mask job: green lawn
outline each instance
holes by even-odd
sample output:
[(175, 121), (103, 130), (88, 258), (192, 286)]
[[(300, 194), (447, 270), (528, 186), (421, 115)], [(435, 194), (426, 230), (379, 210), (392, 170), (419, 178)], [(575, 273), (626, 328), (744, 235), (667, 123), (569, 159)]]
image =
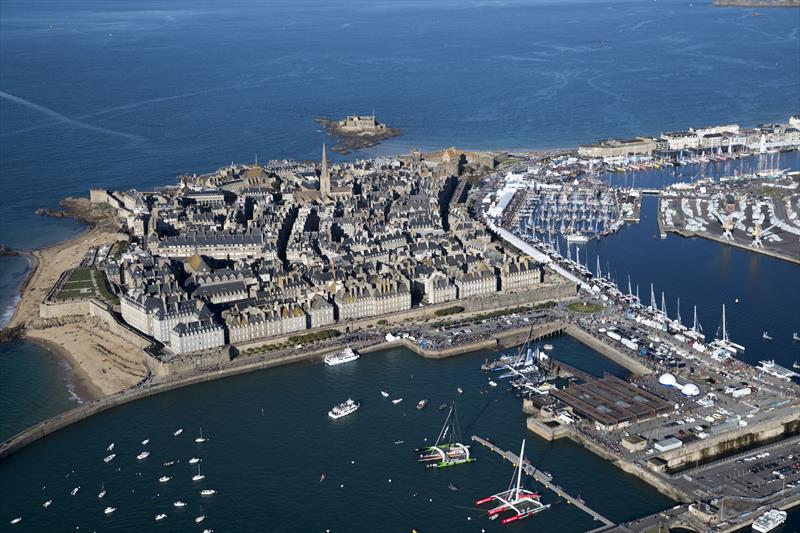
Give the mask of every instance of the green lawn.
[(600, 304), (593, 302), (575, 302), (566, 306), (571, 311), (579, 313), (584, 313), (588, 314), (595, 313), (599, 311), (603, 308)]

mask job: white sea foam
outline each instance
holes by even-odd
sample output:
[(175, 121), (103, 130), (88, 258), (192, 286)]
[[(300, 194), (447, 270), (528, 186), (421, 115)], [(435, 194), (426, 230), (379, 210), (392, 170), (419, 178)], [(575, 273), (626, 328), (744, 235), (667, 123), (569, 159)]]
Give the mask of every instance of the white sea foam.
[(68, 393), (69, 400), (79, 404), (84, 404), (84, 399), (76, 392), (76, 388), (74, 380), (74, 372), (72, 367), (67, 360), (61, 360), (59, 364), (61, 365), (65, 372), (65, 377), (64, 379)]
[(8, 305), (0, 318), (0, 328), (5, 327), (10, 321), (14, 314), (16, 307), (21, 299), (20, 295), (16, 294), (12, 302)]

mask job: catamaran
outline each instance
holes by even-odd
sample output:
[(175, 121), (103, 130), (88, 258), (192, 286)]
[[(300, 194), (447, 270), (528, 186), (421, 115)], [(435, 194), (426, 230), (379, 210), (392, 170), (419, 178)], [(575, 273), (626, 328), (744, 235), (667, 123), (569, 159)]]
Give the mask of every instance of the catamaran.
[(734, 356), (739, 351), (745, 351), (745, 347), (739, 344), (730, 341), (727, 330), (726, 323), (725, 305), (723, 303), (722, 310), (722, 318), (721, 329), (722, 333), (721, 337), (712, 342), (711, 345), (729, 352)]
[(433, 446), (419, 448), (414, 451), (419, 454), (419, 462), (426, 462), (428, 468), (440, 468), (473, 462), (475, 460), (470, 454), (470, 447), (461, 443), (460, 426), (456, 415), (455, 401), (451, 406), (443, 426)]
[(511, 515), (501, 519), (501, 523), (505, 525), (534, 515), (551, 507), (541, 503), (539, 494), (523, 488), (521, 482), (524, 465), (524, 453), (525, 443), (523, 439), (519, 460), (507, 490), (476, 501), (475, 505), (481, 505), (491, 502), (496, 502), (500, 504), (489, 510), (487, 514), (491, 520), (495, 520), (504, 513), (511, 512)]

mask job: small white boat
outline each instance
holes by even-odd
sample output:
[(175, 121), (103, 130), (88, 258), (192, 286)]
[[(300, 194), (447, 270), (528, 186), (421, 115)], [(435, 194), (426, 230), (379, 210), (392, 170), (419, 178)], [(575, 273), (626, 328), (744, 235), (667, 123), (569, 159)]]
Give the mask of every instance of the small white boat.
[(104, 458), (104, 462), (107, 463), (108, 463), (113, 460), (116, 456), (116, 454), (112, 454), (114, 453), (111, 454)]
[(544, 350), (547, 351), (552, 351), (554, 347), (553, 346), (552, 344), (545, 344), (543, 347)]
[(207, 441), (208, 439), (204, 437), (203, 438), (202, 428), (200, 428), (200, 435), (195, 440), (196, 443), (202, 443)]
[(488, 385), (492, 387), (497, 387), (497, 383), (495, 381), (491, 380), (489, 380)]
[(168, 461), (163, 463), (163, 466), (168, 467), (173, 466), (175, 463), (175, 461)]
[(179, 508), (181, 508), (186, 507), (187, 503), (182, 501), (177, 501), (173, 503), (174, 507)]
[(110, 452), (114, 449), (115, 445), (116, 444), (112, 442), (107, 448), (107, 451)]
[(10, 522), (11, 525), (15, 525), (21, 522), (22, 521), (22, 517), (17, 517), (13, 519)]
[(105, 515), (109, 515), (115, 512), (117, 508), (109, 506), (105, 508), (104, 513)]
[(458, 386), (457, 391), (459, 395), (463, 394), (463, 390), (460, 386), (459, 388)]
[(176, 437), (180, 435), (183, 431), (183, 429), (181, 428), (177, 430), (172, 434)]
[(47, 500), (47, 501), (43, 503), (42, 507), (44, 508), (48, 508), (52, 503), (52, 500)]
[(159, 482), (161, 483), (165, 483), (171, 480), (171, 477), (169, 476), (163, 476), (159, 478)]
[(211, 496), (217, 493), (217, 491), (213, 489), (205, 489), (200, 492), (201, 496)]
[(150, 443), (150, 439), (148, 438), (149, 439), (145, 439), (142, 441), (141, 442), (142, 445), (145, 446)]
[(385, 398), (389, 397), (389, 393), (384, 391), (380, 391), (381, 395)]
[(762, 338), (765, 340), (772, 340), (772, 338), (768, 333), (767, 331), (764, 331), (762, 335)]
[(156, 514), (155, 519), (156, 521), (160, 521), (168, 517), (167, 516), (165, 513), (161, 513), (157, 515)]
[(423, 399), (418, 402), (417, 407), (418, 410), (421, 410), (425, 408), (428, 402), (428, 400), (427, 399)]
[(196, 464), (200, 462), (202, 460), (199, 458), (193, 457), (189, 460), (189, 464)]
[(72, 495), (70, 496), (75, 496), (78, 492), (80, 490), (80, 486), (77, 486), (72, 489), (70, 493)]
[(139, 454), (138, 454), (136, 458), (139, 460), (142, 460), (147, 458), (150, 454), (150, 452), (148, 451), (143, 451)]
[(101, 483), (101, 489), (97, 496), (100, 499), (104, 498), (107, 493), (106, 488), (105, 490), (104, 485), (105, 484)]
[(195, 523), (200, 523), (204, 521), (205, 517), (205, 515), (200, 515), (194, 519)]
[(392, 403), (396, 405), (402, 402), (403, 400), (403, 398), (392, 399)]
[(192, 477), (192, 481), (200, 481), (204, 479), (205, 477), (205, 475), (201, 474), (199, 464), (197, 466), (197, 474)]
[(213, 528), (208, 528), (210, 529), (204, 529), (202, 533), (213, 533)]

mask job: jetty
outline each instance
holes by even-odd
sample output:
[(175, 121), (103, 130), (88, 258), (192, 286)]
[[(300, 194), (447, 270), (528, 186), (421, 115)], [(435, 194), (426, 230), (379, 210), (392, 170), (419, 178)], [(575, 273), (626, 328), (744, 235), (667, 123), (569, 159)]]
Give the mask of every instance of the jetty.
[[(602, 522), (603, 526), (592, 531), (602, 531), (615, 526), (613, 522), (588, 506), (580, 499), (570, 495), (561, 487), (553, 482), (550, 476), (537, 469), (529, 461), (524, 461), (522, 464), (523, 471), (545, 487), (569, 503), (575, 506), (591, 516), (594, 520)], [(520, 460), (518, 455), (511, 451), (505, 451), (492, 443), (478, 436), (473, 435), (471, 439), (499, 455), (513, 464), (518, 465)]]

